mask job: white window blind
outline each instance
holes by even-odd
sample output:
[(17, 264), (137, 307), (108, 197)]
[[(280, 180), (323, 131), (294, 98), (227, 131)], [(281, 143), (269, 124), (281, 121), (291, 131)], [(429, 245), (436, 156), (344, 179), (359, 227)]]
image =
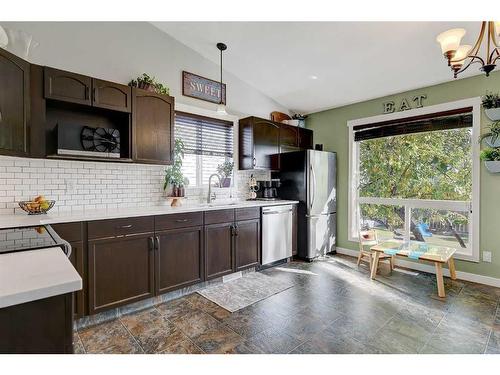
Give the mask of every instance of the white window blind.
[(233, 153), (233, 123), (212, 118), (181, 112), (176, 112), (175, 119), (175, 137), (180, 139), (184, 142), (185, 148), (185, 154), (182, 169), (184, 176), (188, 178), (190, 187), (200, 187), (208, 184), (208, 179), (211, 174), (217, 173), (217, 166), (226, 161), (232, 161)]
[(233, 124), (232, 122), (180, 112), (176, 112), (175, 117), (175, 137), (183, 140), (185, 147), (185, 153), (191, 154), (227, 157), (232, 159), (233, 153)]

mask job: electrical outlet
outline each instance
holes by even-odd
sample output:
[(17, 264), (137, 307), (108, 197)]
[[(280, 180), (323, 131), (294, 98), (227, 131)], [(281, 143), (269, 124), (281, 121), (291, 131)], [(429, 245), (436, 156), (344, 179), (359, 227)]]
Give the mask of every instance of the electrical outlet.
[(492, 260), (492, 253), (489, 251), (483, 251), (482, 254), (483, 254), (482, 257), (484, 262), (491, 262)]

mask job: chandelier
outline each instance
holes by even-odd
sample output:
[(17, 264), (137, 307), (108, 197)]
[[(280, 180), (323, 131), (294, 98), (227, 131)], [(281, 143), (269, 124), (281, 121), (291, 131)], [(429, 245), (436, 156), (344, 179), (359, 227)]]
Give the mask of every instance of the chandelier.
[[(481, 25), (481, 30), (474, 46), (468, 45), (460, 45), (461, 40), (467, 31), (462, 28), (451, 29), (442, 33), (437, 36), (436, 40), (440, 43), (442, 52), (453, 72), (454, 78), (459, 74), (466, 70), (471, 64), (478, 63), (482, 66), (480, 68), (488, 77), (490, 72), (494, 70), (496, 66), (495, 62), (500, 59), (500, 43), (497, 39), (500, 35), (500, 21), (483, 21)], [(479, 56), (484, 41), (486, 47), (482, 50), (487, 54), (483, 57)]]

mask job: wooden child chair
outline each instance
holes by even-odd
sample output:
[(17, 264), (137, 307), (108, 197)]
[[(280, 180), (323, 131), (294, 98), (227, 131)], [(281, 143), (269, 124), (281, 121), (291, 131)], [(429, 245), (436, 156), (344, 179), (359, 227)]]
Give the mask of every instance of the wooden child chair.
[[(373, 265), (374, 253), (369, 249), (371, 248), (365, 249), (365, 246), (370, 247), (374, 246), (378, 244), (377, 232), (373, 229), (369, 229), (365, 230), (359, 230), (359, 253), (357, 263), (358, 267), (361, 261), (368, 261), (370, 270)], [(394, 268), (394, 257), (390, 255), (386, 254), (380, 254), (379, 258), (379, 262), (382, 260), (388, 260), (390, 265), (391, 273)]]

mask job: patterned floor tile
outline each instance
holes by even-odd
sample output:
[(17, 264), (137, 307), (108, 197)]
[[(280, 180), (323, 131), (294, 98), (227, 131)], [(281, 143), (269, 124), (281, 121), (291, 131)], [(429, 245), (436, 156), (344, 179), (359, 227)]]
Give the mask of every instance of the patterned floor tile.
[(126, 329), (119, 320), (116, 320), (99, 325), (84, 329), (78, 332), (84, 347), (86, 353), (92, 354), (92, 353), (115, 354), (121, 353), (126, 354), (142, 353), (143, 350)]
[(186, 297), (186, 300), (195, 308), (205, 312), (213, 317), (221, 322), (225, 318), (232, 314), (228, 311), (211, 301), (197, 293), (193, 293)]
[(203, 354), (204, 352), (190, 340), (188, 339), (189, 340), (184, 340), (173, 344), (169, 346), (163, 351), (159, 354)]
[(190, 304), (186, 297), (172, 300), (156, 306), (157, 310), (168, 319), (172, 321), (177, 319), (187, 314), (197, 310), (192, 304)]
[(244, 342), (251, 348), (256, 348), (256, 352), (257, 351), (267, 354), (284, 354), (288, 353), (301, 344), (301, 342), (285, 332), (278, 330), (274, 330), (270, 329), (252, 337)]
[(237, 346), (243, 342), (243, 338), (228, 327), (224, 325), (220, 325), (204, 332), (193, 339), (194, 343), (207, 353), (216, 353), (221, 354), (233, 352)]
[(195, 311), (192, 311), (172, 321), (176, 327), (190, 338), (194, 338), (208, 330), (217, 327), (220, 323), (216, 319), (209, 315), (199, 310)]
[(137, 313), (123, 316), (120, 320), (137, 341), (146, 353), (157, 353), (163, 351), (169, 346), (173, 344), (187, 339), (187, 336), (183, 334), (180, 330), (176, 328), (174, 324), (166, 319), (160, 312), (155, 309), (150, 309)]

